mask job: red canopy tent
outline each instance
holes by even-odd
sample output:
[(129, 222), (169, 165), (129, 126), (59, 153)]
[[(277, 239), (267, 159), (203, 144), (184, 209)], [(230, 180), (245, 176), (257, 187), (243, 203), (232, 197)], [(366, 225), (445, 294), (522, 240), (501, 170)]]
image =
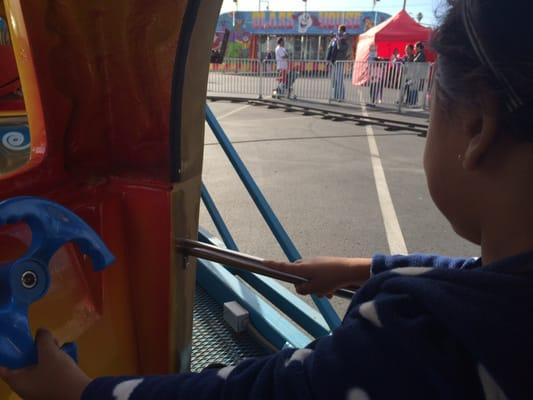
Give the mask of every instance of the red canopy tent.
[[(377, 51), (377, 57), (387, 60), (390, 60), (396, 47), (400, 52), (403, 57), (406, 44), (414, 44), (419, 41), (428, 44), (432, 30), (419, 24), (412, 18), (408, 14), (404, 9), (398, 13), (390, 18), (359, 36), (354, 67), (353, 80), (354, 85), (366, 84), (367, 78), (366, 68), (360, 68), (362, 62), (367, 64), (371, 46), (375, 44)], [(426, 57), (428, 61), (434, 60), (434, 55), (426, 50)]]

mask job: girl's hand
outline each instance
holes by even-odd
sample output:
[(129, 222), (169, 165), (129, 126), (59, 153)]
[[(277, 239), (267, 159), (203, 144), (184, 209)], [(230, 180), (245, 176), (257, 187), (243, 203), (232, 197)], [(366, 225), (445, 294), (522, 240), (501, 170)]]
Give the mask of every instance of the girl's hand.
[(297, 293), (305, 295), (308, 294), (316, 294), (321, 297), (326, 296), (331, 297), (336, 289), (363, 285), (370, 277), (371, 259), (367, 258), (316, 257), (304, 260), (299, 260), (294, 263), (287, 262), (267, 261), (263, 262), (265, 266), (282, 272), (300, 276), (310, 281), (302, 284), (295, 285)]
[(9, 370), (0, 366), (0, 378), (6, 382), (19, 396), (25, 400), (79, 400), (90, 379), (65, 352), (60, 349), (57, 342), (48, 330), (39, 330), (35, 339), (38, 351), (38, 364), (30, 367), (18, 370)]

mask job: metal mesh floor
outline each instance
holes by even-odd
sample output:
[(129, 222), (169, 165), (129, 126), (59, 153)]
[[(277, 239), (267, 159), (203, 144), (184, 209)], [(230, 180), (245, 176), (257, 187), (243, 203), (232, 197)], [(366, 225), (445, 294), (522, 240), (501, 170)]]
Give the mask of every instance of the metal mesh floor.
[(223, 306), (218, 303), (208, 295), (206, 291), (197, 285), (195, 295), (195, 300), (193, 314), (193, 344), (191, 362), (191, 371), (196, 372), (201, 370), (210, 364), (217, 363), (231, 365), (236, 363), (244, 358), (262, 356), (270, 354), (269, 350), (260, 344), (247, 332), (237, 334), (229, 327), (225, 323), (223, 319)]

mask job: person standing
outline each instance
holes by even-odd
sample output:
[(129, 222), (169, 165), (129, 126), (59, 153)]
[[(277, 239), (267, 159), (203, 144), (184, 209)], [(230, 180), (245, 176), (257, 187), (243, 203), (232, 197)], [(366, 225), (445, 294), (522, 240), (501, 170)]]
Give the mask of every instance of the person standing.
[(405, 99), (406, 104), (411, 106), (416, 104), (416, 90), (414, 87), (414, 79), (415, 69), (412, 64), (414, 61), (415, 57), (413, 44), (408, 44), (405, 48), (405, 54), (402, 60), (404, 64), (404, 87), (402, 95), (402, 103)]
[(283, 37), (279, 37), (277, 40), (277, 46), (275, 50), (276, 64), (279, 77), (278, 79), (280, 83), (279, 88), (283, 88), (282, 93), (286, 89), (288, 89), (288, 77), (289, 61), (288, 63), (289, 56), (288, 52), (284, 46), (285, 42)]
[(415, 54), (413, 60), (413, 62), (421, 63), (425, 63), (426, 62), (426, 58), (424, 50), (424, 46), (422, 42), (417, 42), (415, 45)]
[(370, 89), (371, 102), (370, 106), (375, 106), (376, 102), (382, 102), (383, 82), (383, 72), (382, 67), (383, 67), (380, 63), (381, 59), (377, 56), (377, 48), (374, 44), (370, 46), (370, 50), (368, 58)]
[(337, 33), (332, 39), (328, 47), (327, 58), (331, 63), (333, 99), (337, 101), (342, 101), (345, 99), (344, 76), (344, 63), (337, 61), (343, 61), (347, 59), (349, 49), (348, 36), (345, 25), (340, 25)]
[(423, 91), (425, 86), (428, 65), (426, 62), (426, 58), (424, 50), (424, 46), (422, 42), (417, 42), (415, 45), (415, 52), (413, 60), (416, 64), (412, 66), (413, 70), (413, 84), (411, 90), (411, 100), (410, 105), (414, 105), (418, 104), (419, 91)]

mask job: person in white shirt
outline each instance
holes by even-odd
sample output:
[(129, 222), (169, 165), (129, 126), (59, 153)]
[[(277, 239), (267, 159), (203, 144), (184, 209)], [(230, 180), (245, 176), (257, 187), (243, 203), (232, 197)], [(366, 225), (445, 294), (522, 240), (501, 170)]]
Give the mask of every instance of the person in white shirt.
[(277, 69), (279, 73), (279, 80), (280, 84), (278, 88), (278, 94), (282, 94), (289, 89), (288, 75), (289, 63), (288, 61), (289, 57), (288, 51), (284, 48), (284, 39), (280, 36), (277, 41), (277, 46), (275, 51), (276, 59)]
[(288, 69), (288, 60), (289, 56), (287, 51), (284, 46), (284, 40), (281, 36), (277, 41), (278, 46), (276, 48), (275, 53), (276, 57), (277, 69), (279, 71), (285, 70), (286, 72)]

